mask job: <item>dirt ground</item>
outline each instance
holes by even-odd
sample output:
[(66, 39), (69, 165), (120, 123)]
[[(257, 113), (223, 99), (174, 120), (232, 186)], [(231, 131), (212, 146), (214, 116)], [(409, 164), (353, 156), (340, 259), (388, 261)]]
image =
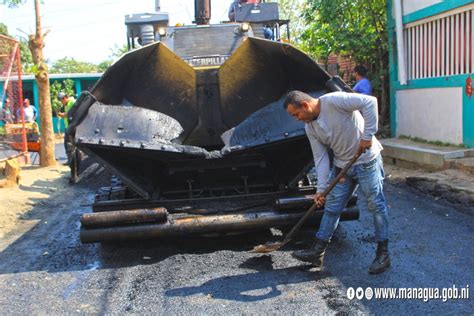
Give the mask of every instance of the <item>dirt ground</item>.
[(22, 167), (20, 173), (20, 181), (19, 186), (11, 188), (4, 188), (0, 189), (0, 240), (15, 229), (17, 225), (22, 224), (27, 220), (21, 217), (30, 211), (37, 205), (43, 203), (47, 199), (51, 197), (55, 199), (59, 204), (68, 203), (65, 199), (61, 200), (63, 195), (60, 193), (69, 187), (68, 179), (69, 167), (58, 164), (58, 165), (46, 168), (30, 165)]

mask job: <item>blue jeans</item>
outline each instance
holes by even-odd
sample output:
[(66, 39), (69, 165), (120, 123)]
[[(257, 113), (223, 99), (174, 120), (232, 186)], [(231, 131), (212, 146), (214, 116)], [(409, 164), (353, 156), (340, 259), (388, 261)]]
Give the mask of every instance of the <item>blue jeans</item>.
[[(365, 164), (359, 164), (351, 167), (346, 174), (344, 182), (339, 182), (328, 195), (326, 199), (324, 214), (322, 218), (319, 230), (315, 235), (319, 240), (329, 241), (339, 222), (340, 216), (358, 183), (359, 186), (358, 191), (358, 206), (360, 210), (366, 209), (373, 214), (374, 218), (375, 233), (377, 241), (383, 241), (388, 239), (388, 211), (386, 205), (385, 197), (383, 193), (384, 168), (380, 154), (375, 159)], [(332, 172), (331, 178), (335, 177), (334, 172)]]

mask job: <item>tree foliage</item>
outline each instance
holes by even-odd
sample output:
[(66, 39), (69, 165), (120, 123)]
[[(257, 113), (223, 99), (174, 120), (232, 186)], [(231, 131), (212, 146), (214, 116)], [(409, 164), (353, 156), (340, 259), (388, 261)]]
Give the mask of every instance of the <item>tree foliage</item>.
[(107, 59), (97, 64), (92, 63), (83, 61), (79, 61), (71, 57), (65, 57), (50, 63), (49, 71), (52, 73), (89, 73), (104, 72), (113, 62), (124, 54), (128, 51), (127, 45), (120, 46), (116, 44), (110, 48), (111, 53)]
[(110, 49), (111, 55), (110, 54), (110, 59), (117, 59), (123, 55), (128, 52), (128, 48), (127, 44), (120, 46), (118, 44), (114, 44)]
[(92, 63), (83, 61), (79, 61), (71, 57), (65, 57), (50, 63), (51, 65), (49, 69), (51, 73), (89, 73), (104, 72), (113, 62), (124, 54), (128, 51), (127, 44), (120, 46), (116, 44), (110, 48), (110, 53), (109, 57), (105, 60), (97, 64)]
[(305, 49), (304, 44), (301, 36), (305, 29), (305, 22), (302, 18), (302, 15), (305, 10), (306, 4), (305, 0), (278, 0), (280, 15), (280, 19), (286, 19), (290, 21), (289, 25), (290, 29), (290, 39), (292, 44), (302, 49)]
[(305, 29), (302, 35), (302, 45), (312, 56), (322, 60), (327, 59), (331, 53), (342, 55), (349, 55), (359, 64), (365, 65), (369, 70), (375, 93), (380, 97), (382, 113), (381, 121), (386, 121), (388, 117), (388, 48), (386, 6), (386, 0), (307, 0), (302, 14)]
[(52, 73), (94, 73), (99, 71), (97, 65), (89, 62), (78, 61), (71, 57), (64, 57), (64, 58), (54, 61), (51, 66), (49, 70)]
[(11, 8), (18, 7), (18, 5), (25, 2), (24, 0), (4, 0), (2, 4), (4, 4)]
[(386, 0), (307, 0), (307, 5), (303, 13), (303, 17), (307, 28), (303, 35), (304, 40), (308, 43), (308, 47), (320, 58), (327, 58), (330, 53), (347, 54), (351, 55), (360, 63), (371, 63), (386, 55), (388, 47), (386, 24)]
[(109, 58), (101, 62), (97, 65), (99, 72), (103, 72), (108, 69), (107, 68), (111, 66), (114, 61), (119, 58), (128, 51), (128, 48), (126, 44), (125, 44), (121, 46), (114, 44), (114, 46), (110, 48), (111, 53), (109, 56)]
[[(27, 74), (29, 73), (33, 73), (33, 60), (31, 52), (29, 49), (27, 40), (23, 38), (16, 38), (19, 42), (20, 48), (20, 58), (22, 66), (22, 71)], [(0, 34), (3, 35), (13, 38), (14, 38), (10, 33), (9, 35), (8, 29), (6, 25), (2, 23), (0, 23)]]

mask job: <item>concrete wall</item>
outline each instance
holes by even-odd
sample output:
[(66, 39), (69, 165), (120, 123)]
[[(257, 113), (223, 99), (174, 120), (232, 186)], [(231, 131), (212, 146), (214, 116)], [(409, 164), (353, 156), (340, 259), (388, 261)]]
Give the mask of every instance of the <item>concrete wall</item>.
[(406, 15), (419, 10), (435, 4), (443, 2), (443, 0), (402, 0), (403, 14)]
[(397, 136), (403, 135), (422, 138), (427, 140), (448, 142), (455, 144), (459, 144), (463, 143), (463, 126), (462, 109), (463, 103), (462, 88), (455, 87), (451, 88), (433, 88), (421, 89), (401, 90), (396, 92), (397, 106)]

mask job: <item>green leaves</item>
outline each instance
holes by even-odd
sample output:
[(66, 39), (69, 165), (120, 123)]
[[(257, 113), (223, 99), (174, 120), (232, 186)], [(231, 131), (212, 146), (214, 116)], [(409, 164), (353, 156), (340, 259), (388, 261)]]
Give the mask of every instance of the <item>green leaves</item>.
[(6, 5), (10, 8), (14, 8), (18, 7), (19, 4), (22, 4), (26, 1), (24, 0), (2, 0), (0, 3), (1, 4)]
[(389, 112), (388, 91), (388, 42), (387, 19), (386, 13), (387, 9), (387, 0), (306, 0), (303, 12), (301, 14), (304, 26), (300, 36), (302, 43), (298, 46), (320, 61), (327, 60), (331, 54), (350, 56), (356, 63), (365, 65), (369, 70), (369, 77), (373, 86), (373, 93), (380, 98), (381, 112), (381, 122), (387, 121)]
[(30, 74), (34, 74), (35, 75), (39, 74), (40, 70), (39, 66), (35, 64), (32, 64), (29, 68), (29, 70), (28, 68)]
[(381, 50), (387, 51), (386, 14), (386, 0), (307, 0), (307, 5), (303, 15), (306, 27), (303, 37), (307, 44), (310, 50), (316, 52), (319, 58), (326, 59), (331, 53), (342, 54), (351, 54), (359, 63), (367, 62), (371, 63), (382, 57)]
[(98, 68), (97, 65), (88, 62), (78, 61), (71, 57), (64, 57), (64, 58), (57, 60), (53, 62), (50, 68), (50, 73), (85, 73), (98, 72)]
[[(33, 65), (33, 60), (31, 52), (29, 49), (27, 39), (22, 38), (18, 38), (20, 39), (16, 39), (19, 41), (20, 51), (20, 58), (22, 66), (22, 71), (27, 74), (29, 73), (33, 73), (32, 69)], [(9, 34), (8, 29), (6, 25), (2, 23), (0, 23), (0, 34), (13, 38), (13, 36)], [(1, 45), (4, 47), (0, 47), (0, 53), (5, 53), (7, 49), (6, 45)]]

